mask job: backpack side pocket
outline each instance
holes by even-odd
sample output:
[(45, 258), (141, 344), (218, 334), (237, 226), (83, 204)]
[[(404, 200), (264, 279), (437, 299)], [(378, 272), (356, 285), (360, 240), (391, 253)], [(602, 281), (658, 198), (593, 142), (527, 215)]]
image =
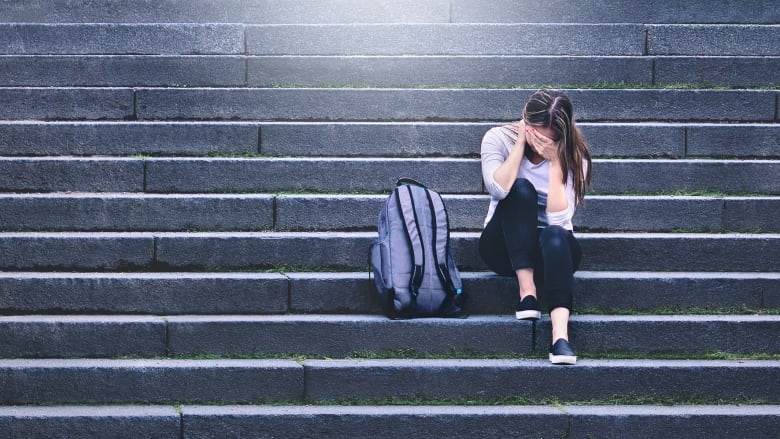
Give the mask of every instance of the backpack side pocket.
[(394, 304), (395, 293), (392, 278), (388, 240), (386, 239), (376, 239), (371, 246), (370, 251), (370, 262), (374, 280), (374, 286), (380, 297), (382, 307), (386, 314), (391, 317), (396, 315)]

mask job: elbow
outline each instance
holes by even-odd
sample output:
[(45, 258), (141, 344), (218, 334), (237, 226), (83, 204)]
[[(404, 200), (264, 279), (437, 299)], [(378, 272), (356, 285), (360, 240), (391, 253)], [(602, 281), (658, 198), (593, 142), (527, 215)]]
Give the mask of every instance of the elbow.
[(548, 203), (546, 210), (547, 215), (556, 217), (561, 216), (568, 216), (572, 214), (574, 209), (571, 204), (564, 200), (563, 202), (556, 204), (552, 204)]
[(487, 174), (483, 181), (485, 188), (491, 197), (495, 199), (501, 200), (505, 198), (509, 194), (509, 190), (504, 188), (495, 178), (495, 175), (491, 174)]
[(570, 205), (561, 210), (551, 211), (547, 210), (547, 219), (548, 225), (552, 225), (564, 227), (566, 228), (570, 223), (574, 213), (574, 209)]
[(505, 189), (500, 185), (497, 182), (493, 181), (490, 185), (486, 185), (488, 192), (493, 199), (502, 200), (508, 196), (509, 191)]

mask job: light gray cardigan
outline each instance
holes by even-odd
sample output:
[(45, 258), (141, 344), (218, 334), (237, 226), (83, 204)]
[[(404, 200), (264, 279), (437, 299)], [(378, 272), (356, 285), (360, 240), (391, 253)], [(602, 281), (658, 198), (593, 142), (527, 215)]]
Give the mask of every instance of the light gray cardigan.
[[(508, 192), (494, 180), (493, 175), (497, 168), (507, 159), (515, 144), (517, 136), (512, 130), (504, 127), (496, 127), (491, 129), (484, 135), (481, 146), (481, 160), (483, 180), (486, 188), (491, 197), (487, 215), (484, 224), (487, 225), (494, 213), (498, 202), (507, 196)], [(569, 230), (573, 230), (572, 218), (576, 208), (576, 202), (571, 172), (568, 176), (565, 191), (568, 204), (567, 209), (559, 212), (546, 212), (547, 197), (549, 186), (549, 162), (545, 160), (538, 164), (534, 164), (524, 157), (521, 162), (518, 179), (523, 178), (528, 179), (535, 188), (538, 194), (538, 227), (545, 227), (549, 225), (557, 225)]]

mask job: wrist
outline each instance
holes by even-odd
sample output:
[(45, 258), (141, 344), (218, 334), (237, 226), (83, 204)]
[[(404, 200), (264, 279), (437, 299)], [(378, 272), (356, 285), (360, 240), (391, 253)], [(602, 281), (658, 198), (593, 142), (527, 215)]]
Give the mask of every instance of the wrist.
[(562, 176), (563, 171), (559, 161), (557, 159), (555, 160), (549, 160), (549, 172), (551, 177), (553, 177), (557, 178), (561, 176)]
[(525, 146), (526, 148), (525, 142), (518, 140), (514, 145), (510, 154), (513, 155), (519, 156), (523, 156), (524, 154)]

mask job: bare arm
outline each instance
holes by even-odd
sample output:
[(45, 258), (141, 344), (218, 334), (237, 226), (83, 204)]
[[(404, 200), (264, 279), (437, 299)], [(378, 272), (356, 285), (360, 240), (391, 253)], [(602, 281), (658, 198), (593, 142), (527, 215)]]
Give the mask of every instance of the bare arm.
[(550, 160), (549, 173), (549, 187), (548, 192), (546, 212), (551, 213), (564, 211), (568, 209), (568, 202), (565, 190), (565, 184), (563, 179), (563, 175), (560, 163), (557, 158), (554, 160)]
[(521, 162), (523, 158), (526, 145), (524, 133), (524, 124), (520, 121), (518, 128), (518, 136), (513, 148), (506, 160), (494, 171), (493, 178), (504, 190), (509, 191), (512, 187), (518, 176)]
[(536, 130), (530, 129), (529, 133), (533, 140), (532, 146), (536, 152), (549, 162), (549, 183), (546, 212), (548, 213), (556, 213), (566, 211), (569, 207), (569, 202), (566, 195), (565, 181), (563, 177), (563, 173), (557, 153), (558, 147), (557, 143), (551, 139), (544, 136)]

